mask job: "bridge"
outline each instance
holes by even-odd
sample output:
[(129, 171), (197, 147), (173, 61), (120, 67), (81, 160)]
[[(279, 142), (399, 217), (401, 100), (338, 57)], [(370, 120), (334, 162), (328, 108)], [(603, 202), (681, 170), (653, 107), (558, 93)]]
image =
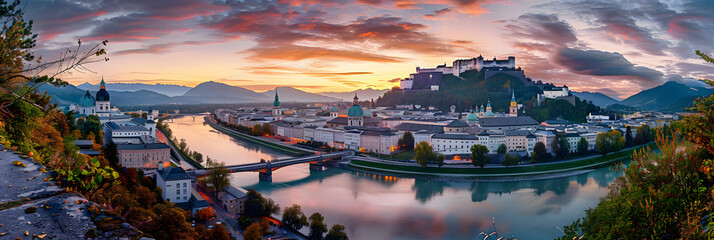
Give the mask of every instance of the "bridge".
[[(259, 179), (267, 181), (272, 181), (272, 172), (283, 167), (297, 164), (310, 163), (310, 169), (319, 170), (323, 170), (323, 162), (332, 160), (341, 159), (342, 157), (354, 155), (354, 151), (344, 151), (299, 157), (265, 162), (226, 166), (226, 167), (231, 173), (238, 172), (245, 172), (252, 171), (259, 172)], [(197, 169), (186, 171), (190, 176), (205, 176), (210, 174), (211, 169)]]

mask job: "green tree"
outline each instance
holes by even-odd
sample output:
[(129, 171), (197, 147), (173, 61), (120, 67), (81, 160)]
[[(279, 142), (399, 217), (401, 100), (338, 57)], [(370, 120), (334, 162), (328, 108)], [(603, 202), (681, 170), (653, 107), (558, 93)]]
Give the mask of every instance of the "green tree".
[(531, 162), (531, 163), (535, 163), (539, 161), (547, 159), (548, 156), (546, 155), (548, 154), (546, 149), (545, 144), (539, 141), (534, 146), (534, 151), (532, 155)]
[(158, 204), (153, 207), (153, 212), (157, 214), (156, 218), (141, 226), (139, 229), (158, 239), (194, 239), (198, 237), (196, 233), (186, 220), (187, 220), (185, 212), (181, 209), (173, 206), (173, 204)]
[(298, 230), (302, 229), (304, 226), (308, 225), (308, 221), (306, 216), (301, 210), (301, 206), (296, 204), (291, 205), (293, 206), (287, 207), (283, 210), (282, 221), (287, 226), (293, 229)]
[(186, 139), (182, 138), (181, 140), (180, 138), (180, 141), (178, 145), (179, 149), (180, 150), (185, 153), (187, 153), (188, 147), (188, 143), (187, 145)]
[(507, 153), (506, 153), (503, 160), (502, 165), (507, 167), (517, 165), (519, 160), (518, 156), (511, 156), (511, 154)]
[(472, 163), (474, 166), (478, 166), (482, 168), (490, 161), (489, 156), (487, 155), (489, 151), (487, 147), (479, 144), (480, 145), (474, 145), (470, 148), (471, 152), (471, 159)]
[(578, 153), (582, 155), (584, 155), (588, 153), (588, 145), (589, 145), (587, 141), (584, 137), (581, 137), (579, 143), (578, 141), (577, 149)]
[(505, 154), (507, 150), (507, 148), (505, 144), (501, 144), (497, 149), (497, 153), (500, 154)]
[(325, 240), (348, 240), (348, 235), (344, 232), (345, 228), (344, 226), (337, 224), (333, 225), (325, 237)]
[(215, 194), (216, 193), (223, 190), (230, 185), (230, 171), (225, 167), (225, 163), (221, 162), (214, 162), (212, 166), (210, 166), (210, 171), (208, 180), (213, 186)]
[(430, 161), (431, 162), (435, 157), (434, 156), (435, 154), (432, 147), (429, 143), (428, 143), (424, 141), (418, 143), (415, 147), (415, 161), (423, 167), (426, 167)]
[(402, 137), (398, 140), (398, 144), (399, 148), (409, 151), (413, 150), (414, 148), (414, 137), (412, 133), (408, 131), (406, 131)]
[(308, 237), (309, 240), (320, 240), (324, 239), (324, 235), (327, 231), (327, 226), (324, 222), (324, 217), (319, 213), (317, 212), (312, 214), (309, 218), (310, 224), (309, 226), (310, 230)]
[(634, 145), (634, 141), (632, 135), (632, 130), (630, 125), (626, 126), (625, 143), (626, 146), (632, 146)]

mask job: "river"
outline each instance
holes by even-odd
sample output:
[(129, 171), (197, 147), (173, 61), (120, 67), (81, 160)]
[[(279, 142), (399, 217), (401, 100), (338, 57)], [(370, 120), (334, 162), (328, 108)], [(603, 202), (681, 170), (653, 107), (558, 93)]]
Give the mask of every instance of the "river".
[[(600, 198), (607, 194), (607, 186), (622, 174), (606, 167), (575, 176), (543, 180), (503, 182), (434, 181), (378, 175), (335, 168), (324, 171), (310, 171), (307, 163), (282, 168), (273, 172), (273, 183), (258, 181), (258, 174), (251, 172), (232, 174), (232, 185), (247, 188), (254, 188), (265, 196), (273, 199), (282, 207), (299, 204), (307, 216), (316, 211), (324, 215), (328, 228), (333, 224), (343, 224), (350, 239), (484, 239), (478, 233), (495, 231), (492, 220), (501, 236), (523, 239), (552, 239), (563, 235), (557, 228), (569, 224), (584, 214), (584, 210), (595, 206)], [(203, 122), (203, 117), (187, 117), (179, 118), (168, 124), (177, 138), (186, 140), (191, 150), (198, 151), (228, 165), (258, 162), (262, 159), (282, 159), (290, 156), (250, 143), (243, 142), (217, 132)], [(303, 227), (302, 232), (307, 233), (308, 229)]]

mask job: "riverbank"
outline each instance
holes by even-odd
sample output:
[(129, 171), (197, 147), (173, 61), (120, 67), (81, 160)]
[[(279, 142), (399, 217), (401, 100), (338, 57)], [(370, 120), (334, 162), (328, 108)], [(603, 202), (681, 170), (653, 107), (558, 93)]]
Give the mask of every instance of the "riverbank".
[(258, 137), (253, 136), (243, 133), (221, 126), (210, 116), (204, 117), (205, 122), (209, 124), (212, 128), (222, 133), (238, 139), (270, 148), (284, 153), (293, 156), (301, 156), (312, 155), (315, 153), (310, 151), (304, 150), (297, 148), (283, 145), (265, 140)]
[(509, 167), (492, 165), (484, 168), (479, 168), (471, 166), (422, 167), (414, 163), (404, 163), (373, 159), (368, 158), (354, 157), (347, 166), (357, 169), (403, 174), (451, 177), (512, 177), (531, 176), (549, 174), (562, 174), (568, 172), (598, 168), (607, 165), (620, 161), (626, 160), (632, 155), (634, 151), (648, 146), (653, 150), (658, 147), (653, 143), (643, 145), (621, 150), (621, 151), (603, 156), (597, 156), (560, 162), (521, 165)]

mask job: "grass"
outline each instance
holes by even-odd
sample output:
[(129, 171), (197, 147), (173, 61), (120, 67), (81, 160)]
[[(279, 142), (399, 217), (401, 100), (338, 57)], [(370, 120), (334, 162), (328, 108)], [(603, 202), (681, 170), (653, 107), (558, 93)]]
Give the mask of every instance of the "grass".
[[(363, 167), (368, 168), (377, 169), (385, 171), (393, 171), (410, 172), (428, 174), (444, 174), (477, 175), (515, 174), (533, 174), (541, 172), (562, 171), (580, 168), (596, 168), (620, 160), (626, 160), (632, 155), (634, 151), (643, 147), (640, 147), (622, 151), (604, 156), (600, 156), (569, 162), (547, 164), (514, 166), (506, 168), (470, 168), (430, 167), (425, 168), (412, 165), (402, 165), (374, 162), (359, 160), (352, 160), (350, 165), (357, 168)], [(655, 149), (656, 145), (652, 142), (648, 147)]]

